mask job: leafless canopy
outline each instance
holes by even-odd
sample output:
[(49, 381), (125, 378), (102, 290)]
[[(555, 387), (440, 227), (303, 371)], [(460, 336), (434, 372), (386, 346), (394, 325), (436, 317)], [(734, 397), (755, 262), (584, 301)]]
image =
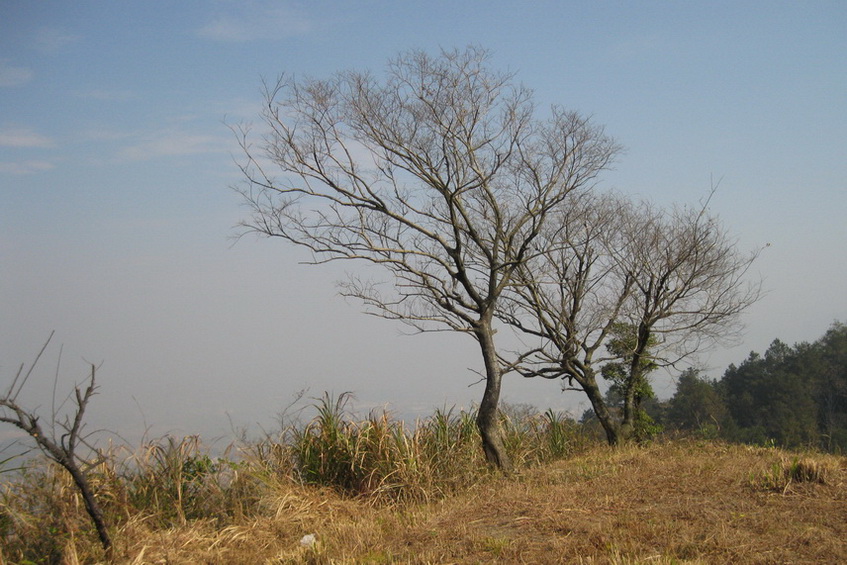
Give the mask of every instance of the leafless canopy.
[(746, 276), (759, 251), (743, 254), (718, 219), (707, 212), (706, 208), (675, 207), (667, 212), (645, 202), (636, 203), (617, 195), (592, 195), (576, 199), (540, 241), (543, 250), (522, 268), (514, 293), (504, 300), (503, 318), (526, 333), (543, 339), (545, 345), (525, 354), (526, 358), (535, 357), (540, 369), (533, 376), (561, 376), (562, 361), (597, 363), (609, 361), (611, 357), (594, 357), (604, 353), (603, 342), (614, 323), (647, 328), (656, 342), (654, 362), (666, 365), (676, 363), (714, 342), (731, 342), (741, 330), (741, 314), (761, 296), (761, 283)]
[(631, 275), (634, 286), (624, 321), (636, 327), (645, 327), (658, 341), (656, 363), (673, 364), (715, 343), (732, 343), (742, 330), (741, 314), (761, 297), (761, 283), (747, 275), (760, 250), (746, 253), (739, 250), (737, 243), (717, 217), (707, 212), (707, 202), (699, 207), (675, 207), (667, 212), (644, 203), (636, 208), (627, 228), (629, 247), (619, 259)]
[[(596, 378), (600, 364), (621, 359), (606, 347), (615, 327), (631, 327), (635, 333), (632, 350), (625, 353), (631, 368), (629, 379), (638, 380), (637, 368), (647, 362), (654, 366), (673, 365), (713, 343), (732, 340), (739, 333), (741, 314), (761, 296), (760, 283), (745, 278), (758, 253), (742, 254), (719, 221), (706, 210), (707, 202), (696, 208), (676, 207), (666, 211), (644, 202), (638, 203), (617, 195), (592, 195), (574, 198), (556, 223), (550, 222), (538, 240), (541, 251), (521, 267), (500, 308), (499, 317), (535, 340), (536, 345), (518, 354), (517, 370), (526, 377), (566, 378), (589, 397), (613, 444), (618, 433), (604, 404)], [(624, 406), (625, 419), (633, 417), (633, 406)]]
[(394, 291), (385, 295), (367, 282), (351, 280), (345, 291), (362, 299), (379, 314), (409, 322), (424, 330), (434, 321), (463, 332), (475, 324), (480, 312), (487, 311), (508, 282), (515, 267), (524, 260), (549, 211), (559, 206), (570, 191), (590, 186), (615, 153), (615, 143), (583, 117), (554, 107), (545, 121), (536, 120), (531, 92), (513, 81), (513, 74), (489, 70), (486, 51), (473, 48), (432, 57), (420, 52), (405, 53), (389, 64), (385, 81), (368, 73), (342, 72), (327, 80), (282, 80), (268, 89), (264, 121), (270, 129), (260, 154), (252, 150), (245, 131), (241, 130), (247, 161), (243, 168), (248, 183), (239, 189), (254, 213), (244, 226), (267, 235), (281, 237), (310, 249), (317, 260), (361, 259), (382, 265), (393, 275)]
[(607, 357), (596, 357), (604, 353), (603, 347), (612, 327), (620, 318), (631, 296), (634, 283), (633, 277), (619, 261), (619, 251), (628, 245), (624, 229), (631, 214), (631, 204), (625, 197), (590, 193), (569, 199), (569, 205), (550, 222), (538, 242), (539, 252), (517, 273), (516, 282), (504, 298), (499, 317), (528, 336), (536, 337), (538, 346), (519, 353), (516, 365), (524, 375), (556, 378), (583, 374), (595, 364), (611, 360)]
[(512, 281), (515, 271), (535, 253), (533, 245), (551, 214), (562, 206), (571, 192), (589, 188), (614, 156), (618, 146), (585, 117), (553, 107), (539, 120), (530, 91), (516, 83), (512, 73), (495, 72), (487, 66), (488, 54), (482, 49), (470, 48), (433, 57), (421, 52), (408, 52), (391, 61), (384, 80), (364, 72), (342, 72), (326, 80), (282, 80), (266, 90), (267, 106), (263, 118), (269, 129), (259, 154), (252, 148), (246, 128), (237, 129), (247, 158), (242, 168), (246, 181), (239, 189), (253, 214), (243, 225), (249, 230), (284, 239), (312, 250), (316, 262), (352, 258), (382, 266), (390, 276), (387, 291), (367, 280), (349, 279), (344, 292), (363, 301), (371, 313), (406, 322), (421, 330), (448, 329), (469, 333), (479, 342), (485, 366), (486, 389), (477, 418), (489, 460), (502, 467), (508, 466), (495, 431), (501, 372), (493, 342), (492, 318), (499, 298)]

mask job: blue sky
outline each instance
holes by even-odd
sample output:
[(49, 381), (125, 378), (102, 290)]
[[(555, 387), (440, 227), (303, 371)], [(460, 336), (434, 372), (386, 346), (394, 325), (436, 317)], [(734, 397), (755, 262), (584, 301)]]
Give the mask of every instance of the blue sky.
[[(476, 43), (493, 50), (492, 66), (515, 71), (543, 105), (556, 103), (592, 116), (626, 148), (603, 184), (662, 204), (698, 202), (719, 178), (720, 188), (711, 205), (747, 250), (770, 244), (755, 268), (769, 294), (747, 314), (744, 342), (703, 357), (713, 376), (778, 338), (790, 343), (818, 338), (834, 320), (847, 321), (847, 57), (847, 5), (842, 2), (320, 2), (183, 1), (179, 2), (70, 2), (1, 0), (0, 15), (0, 383), (10, 380), (20, 363), (30, 361), (52, 329), (55, 343), (27, 389), (27, 402), (47, 407), (61, 347), (60, 387), (84, 378), (86, 361), (100, 363), (100, 393), (91, 409), (92, 424), (134, 436), (151, 426), (151, 433), (225, 435), (231, 426), (269, 426), (296, 391), (355, 391), (361, 408), (386, 405), (402, 414), (470, 403), (482, 394), (475, 375), (479, 357), (470, 339), (446, 334), (406, 336), (404, 327), (360, 314), (358, 305), (338, 297), (334, 283), (348, 266), (311, 267), (297, 264), (304, 256), (280, 242), (247, 237), (235, 243), (233, 227), (245, 211), (229, 187), (238, 182), (237, 145), (227, 125), (258, 117), (261, 81), (286, 73), (321, 77), (345, 68), (382, 70), (387, 59), (410, 47), (433, 51)], [(557, 384), (509, 378), (505, 381), (505, 400), (580, 411), (587, 405), (579, 395), (558, 393)], [(673, 390), (666, 381), (656, 387), (667, 395)]]

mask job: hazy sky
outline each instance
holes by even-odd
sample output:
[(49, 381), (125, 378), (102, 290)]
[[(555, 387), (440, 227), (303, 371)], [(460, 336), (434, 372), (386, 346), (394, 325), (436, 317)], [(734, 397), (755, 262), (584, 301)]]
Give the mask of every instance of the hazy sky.
[[(469, 403), (481, 397), (476, 346), (468, 337), (446, 334), (405, 336), (406, 327), (361, 314), (358, 304), (340, 299), (334, 284), (352, 264), (316, 267), (297, 264), (306, 257), (280, 241), (247, 237), (234, 244), (234, 226), (245, 212), (230, 186), (238, 182), (237, 146), (226, 124), (257, 118), (262, 77), (273, 81), (281, 72), (322, 77), (346, 67), (381, 72), (387, 59), (408, 48), (436, 50), (478, 44), (493, 50), (492, 66), (514, 70), (542, 105), (557, 103), (591, 116), (627, 148), (603, 184), (662, 203), (695, 203), (706, 195), (713, 180), (722, 179), (712, 205), (747, 250), (771, 244), (754, 268), (770, 293), (748, 313), (744, 343), (703, 357), (713, 376), (778, 338), (789, 343), (817, 339), (834, 320), (847, 321), (847, 5), (843, 2), (525, 2), (399, 1), (341, 2), (158, 1), (122, 2), (0, 0), (0, 386), (6, 387), (20, 363), (30, 361), (53, 329), (54, 341), (21, 400), (47, 412), (61, 345), (60, 391), (86, 376), (86, 362), (102, 363), (89, 423), (136, 437), (148, 424), (154, 433), (225, 435), (230, 425), (269, 427), (296, 391), (355, 391), (359, 408), (387, 405), (402, 415)], [(578, 393), (560, 394), (557, 383), (505, 377), (505, 400), (581, 411), (588, 405)], [(656, 385), (662, 395), (673, 391), (667, 382)]]

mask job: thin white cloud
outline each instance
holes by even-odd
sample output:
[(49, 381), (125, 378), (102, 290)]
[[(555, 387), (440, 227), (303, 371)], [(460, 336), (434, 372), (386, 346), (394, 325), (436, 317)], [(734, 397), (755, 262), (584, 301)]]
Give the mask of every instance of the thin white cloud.
[(54, 146), (53, 140), (35, 132), (30, 129), (16, 128), (7, 128), (0, 131), (0, 146), (14, 147), (19, 148), (45, 148)]
[(93, 89), (89, 90), (76, 92), (75, 96), (79, 98), (96, 100), (99, 101), (125, 101), (136, 97), (133, 91), (117, 89), (119, 90), (101, 89)]
[(54, 166), (51, 162), (36, 160), (26, 160), (28, 161), (16, 162), (0, 162), (0, 174), (25, 175), (50, 170), (54, 168)]
[(315, 28), (307, 17), (290, 8), (248, 5), (247, 7), (240, 3), (233, 5), (233, 12), (216, 16), (196, 31), (198, 36), (215, 41), (232, 42), (244, 42), (257, 40), (278, 39), (306, 35)]
[(197, 34), (202, 37), (218, 41), (230, 41), (237, 42), (248, 41), (254, 37), (248, 28), (246, 22), (238, 21), (233, 18), (223, 17), (219, 17), (197, 30)]
[(96, 141), (120, 141), (128, 139), (132, 137), (132, 135), (128, 133), (111, 129), (107, 127), (97, 126), (93, 126), (81, 131), (81, 137), (87, 140)]
[(80, 36), (65, 32), (57, 28), (49, 27), (43, 27), (37, 31), (34, 40), (34, 47), (40, 52), (53, 55), (61, 52), (63, 48), (79, 41)]
[(193, 155), (209, 153), (218, 153), (226, 151), (226, 147), (221, 138), (215, 136), (199, 134), (193, 134), (182, 131), (168, 130), (153, 133), (142, 140), (119, 151), (117, 156), (121, 159), (136, 161), (163, 157)]
[(32, 80), (34, 74), (32, 70), (28, 68), (11, 65), (8, 59), (0, 59), (0, 87), (11, 87), (20, 86), (25, 84)]

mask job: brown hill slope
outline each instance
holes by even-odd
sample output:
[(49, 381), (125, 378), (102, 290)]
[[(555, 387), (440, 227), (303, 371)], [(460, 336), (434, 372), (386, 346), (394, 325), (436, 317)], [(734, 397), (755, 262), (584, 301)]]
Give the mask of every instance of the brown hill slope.
[[(146, 531), (141, 523), (126, 526), (122, 551), (130, 563), (703, 563), (847, 563), (847, 458), (821, 455), (793, 455), (780, 450), (684, 441), (612, 450), (601, 446), (577, 457), (507, 477), (493, 477), (455, 496), (427, 504), (374, 507), (365, 501), (340, 498), (333, 493), (302, 488), (279, 494), (268, 517), (216, 531), (210, 524), (198, 523), (165, 532)], [(317, 543), (307, 548), (299, 542), (305, 534), (314, 534)]]

